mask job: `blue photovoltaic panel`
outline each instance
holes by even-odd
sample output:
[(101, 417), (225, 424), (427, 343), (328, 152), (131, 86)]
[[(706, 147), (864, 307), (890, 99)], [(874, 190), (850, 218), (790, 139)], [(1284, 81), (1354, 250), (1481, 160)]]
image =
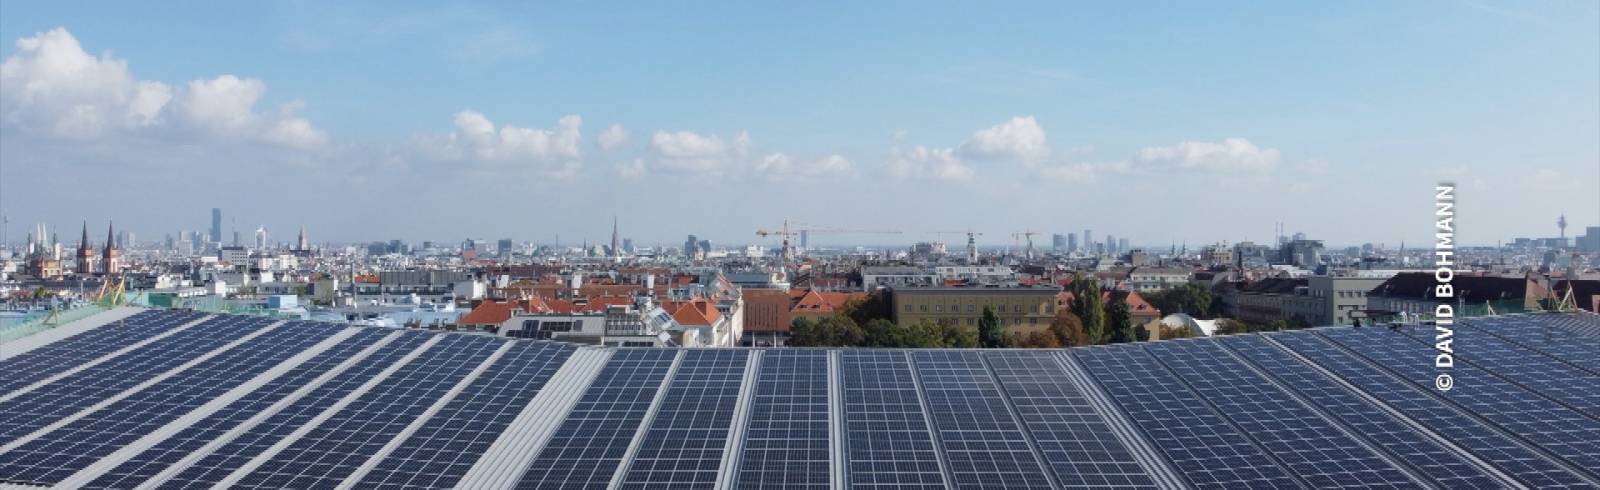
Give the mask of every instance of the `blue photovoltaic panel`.
[(294, 442), (233, 485), (237, 488), (329, 488), (336, 486), (374, 455), (505, 343), (505, 339), (483, 336), (446, 335), (440, 342), (370, 389), (352, 403)]
[[(1483, 332), (1510, 343), (1539, 352), (1572, 366), (1584, 370), (1590, 375), (1600, 374), (1600, 338), (1576, 336), (1555, 324), (1567, 320), (1568, 315), (1545, 315), (1533, 316), (1524, 315), (1520, 316), (1483, 317), (1459, 321), (1456, 328), (1468, 336), (1475, 332)], [(1500, 366), (1494, 366), (1495, 372), (1501, 372)]]
[[(1600, 422), (1500, 379), (1482, 370), (1462, 362), (1457, 362), (1449, 371), (1456, 382), (1451, 390), (1442, 392), (1443, 396), (1515, 434), (1540, 446), (1580, 468), (1600, 468)], [(1319, 329), (1322, 335), (1398, 373), (1419, 386), (1432, 390), (1437, 373), (1431, 361), (1437, 352), (1431, 347), (1410, 340), (1402, 334), (1379, 328), (1350, 329)]]
[(1249, 369), (1210, 338), (1151, 343), (1146, 350), (1158, 359), (1259, 445), (1279, 460), (1294, 474), (1315, 488), (1358, 488), (1399, 487), (1417, 484), (1391, 462), (1366, 447), (1313, 410)]
[(1600, 338), (1600, 316), (1590, 312), (1578, 312), (1536, 315), (1531, 318), (1527, 315), (1521, 315), (1515, 318), (1522, 321), (1540, 321), (1545, 322), (1549, 325), (1575, 333), (1582, 337), (1589, 338)]
[(112, 322), (76, 335), (44, 345), (12, 358), (0, 362), (0, 373), (6, 373), (5, 379), (0, 380), (0, 394), (8, 393), (63, 372), (202, 317), (200, 313), (154, 310), (147, 310), (116, 322)]
[(161, 483), (161, 489), (186, 489), (212, 486), (291, 433), (416, 349), (435, 334), (407, 332), (401, 336), (317, 387), (313, 390), (189, 466), (177, 475)]
[(1314, 405), (1322, 409), (1356, 432), (1392, 454), (1399, 460), (1415, 467), (1422, 476), (1447, 488), (1491, 488), (1504, 485), (1455, 453), (1434, 442), (1388, 413), (1370, 404), (1260, 336), (1254, 335), (1234, 335), (1219, 338), (1220, 342), (1239, 353), (1263, 371), (1279, 379), (1282, 384), (1290, 387)]
[(792, 350), (772, 349), (763, 351), (757, 373), (737, 484), (738, 488), (807, 489), (825, 489), (831, 486), (830, 460), (829, 353), (825, 350)]
[(5, 464), (0, 466), (0, 480), (41, 484), (54, 484), (116, 450), (159, 428), (329, 337), (342, 328), (316, 324), (293, 322), (274, 329), (108, 406), (75, 420), (5, 454)]
[(1269, 336), (1362, 390), (1533, 488), (1592, 488), (1583, 479), (1522, 446), (1422, 390), (1431, 388), (1422, 388), (1377, 369), (1311, 332), (1282, 333)]
[(165, 439), (98, 477), (87, 485), (88, 488), (132, 488), (163, 471), (172, 465), (297, 390), (392, 332), (378, 329), (362, 328), (355, 334), (221, 409), (212, 415)]
[(912, 352), (918, 377), (927, 399), (928, 411), (948, 464), (954, 485), (959, 488), (1051, 488), (1051, 484), (1032, 448), (977, 351), (926, 350)]
[[(1478, 367), (1492, 366), (1493, 373), (1522, 387), (1534, 391), (1593, 417), (1600, 418), (1600, 377), (1533, 350), (1513, 344), (1468, 326), (1458, 326), (1453, 329), (1454, 343), (1467, 347), (1456, 353), (1456, 360), (1466, 362)], [(1433, 328), (1403, 328), (1402, 332), (1431, 347), (1435, 341)]]
[(846, 350), (841, 352), (847, 451), (850, 486), (854, 488), (945, 488), (945, 482), (930, 429), (925, 417), (912, 370), (905, 351), (879, 350)]
[(749, 350), (687, 350), (686, 351), (629, 466), (621, 487), (629, 489), (674, 488), (702, 488), (714, 485), (718, 476), (748, 360)]
[(672, 349), (620, 349), (615, 352), (574, 408), (568, 412), (561, 424), (523, 475), (517, 488), (532, 489), (603, 489), (608, 487), (626, 451), (650, 407), (678, 352)]
[(1246, 437), (1206, 405), (1198, 395), (1185, 387), (1139, 346), (1115, 346), (1070, 350), (1083, 365), (1088, 375), (1099, 383), (1145, 434), (1153, 446), (1161, 450), (1183, 475), (1196, 486), (1206, 488), (1272, 487), (1282, 488), (1295, 487), (1300, 484)]
[(446, 488), (454, 486), (523, 409), (575, 350), (572, 345), (544, 342), (516, 342), (509, 351), (385, 458), (357, 484), (358, 488)]
[(0, 404), (0, 444), (8, 444), (34, 431), (67, 417), (207, 353), (254, 331), (271, 324), (274, 320), (260, 317), (222, 316), (208, 321), (115, 358), (38, 388), (19, 397)]
[(1093, 408), (1079, 389), (1067, 379), (1067, 374), (1051, 351), (1018, 351), (985, 352), (985, 358), (1048, 466), (1062, 486), (1072, 488), (1156, 488), (1153, 479), (1135, 460), (1127, 448), (1112, 432), (1107, 423)]

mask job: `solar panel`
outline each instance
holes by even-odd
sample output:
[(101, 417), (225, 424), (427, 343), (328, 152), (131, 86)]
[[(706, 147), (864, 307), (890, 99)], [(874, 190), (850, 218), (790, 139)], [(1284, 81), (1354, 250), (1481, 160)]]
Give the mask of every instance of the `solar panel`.
[[(1600, 422), (1498, 378), (1485, 371), (1458, 361), (1451, 370), (1456, 382), (1453, 389), (1443, 392), (1443, 396), (1509, 431), (1534, 443), (1581, 468), (1600, 468)], [(1431, 347), (1420, 344), (1387, 329), (1328, 329), (1319, 331), (1323, 336), (1346, 346), (1433, 393), (1435, 373), (1431, 361), (1435, 353)]]
[(1077, 387), (1067, 380), (1067, 374), (1050, 351), (997, 351), (985, 353), (985, 358), (1006, 396), (1016, 408), (1023, 424), (1061, 486), (1079, 488), (1155, 488), (1155, 482), (1136, 461), (1124, 444), (1113, 435), (1107, 423), (1093, 408)]
[(1448, 488), (1490, 488), (1505, 485), (1480, 468), (1425, 436), (1393, 416), (1366, 401), (1260, 336), (1251, 334), (1220, 337), (1219, 342), (1238, 353), (1263, 372), (1267, 373), (1363, 437), (1392, 454), (1396, 460), (1409, 464), (1425, 477)]
[[(1600, 376), (1582, 370), (1536, 351), (1507, 342), (1470, 326), (1464, 326), (1453, 329), (1454, 340), (1458, 345), (1467, 346), (1457, 353), (1458, 360), (1480, 367), (1492, 365), (1494, 374), (1523, 388), (1533, 391), (1593, 417), (1600, 417)], [(1433, 329), (1406, 328), (1402, 332), (1427, 345), (1433, 345)]]
[(377, 329), (359, 329), (356, 333), (298, 366), (187, 428), (147, 449), (90, 482), (88, 488), (131, 488), (165, 470), (189, 454), (199, 449), (262, 411), (358, 353), (391, 332)]
[(51, 383), (0, 404), (0, 444), (9, 444), (28, 434), (67, 417), (159, 375), (269, 324), (273, 320), (259, 317), (221, 316)]
[(301, 437), (233, 485), (238, 488), (327, 488), (336, 486), (397, 435), (506, 341), (495, 337), (447, 335), (436, 345), (408, 363), (311, 431)]
[(847, 350), (840, 353), (844, 401), (844, 419), (847, 434), (846, 445), (849, 484), (853, 488), (944, 488), (945, 482), (941, 463), (923, 409), (915, 378), (905, 351), (875, 350)]
[(791, 350), (771, 349), (763, 352), (757, 374), (737, 483), (739, 488), (822, 489), (831, 487), (831, 473), (828, 369), (829, 353), (824, 350)]
[(1269, 336), (1393, 408), (1534, 488), (1591, 487), (1586, 481), (1475, 418), (1447, 404), (1413, 384), (1382, 371), (1311, 332), (1294, 332)]
[(1586, 371), (1591, 374), (1600, 374), (1600, 337), (1589, 337), (1577, 335), (1559, 326), (1562, 322), (1569, 321), (1572, 315), (1552, 315), (1525, 315), (1475, 318), (1457, 323), (1457, 332), (1469, 335), (1479, 331), (1492, 335), (1496, 338), (1539, 352)]
[(177, 475), (161, 483), (160, 488), (167, 489), (192, 488), (214, 485), (304, 424), (426, 342), (433, 335), (407, 332), (364, 359), (272, 415), (209, 454), (190, 465)]
[(454, 486), (575, 350), (571, 345), (540, 342), (516, 342), (511, 349), (392, 452), (356, 485), (362, 488), (396, 487), (445, 488)]
[[(1547, 322), (1550, 325), (1557, 327), (1586, 338), (1600, 338), (1600, 316), (1593, 312), (1578, 312), (1553, 313), (1534, 315), (1532, 320)], [(1518, 320), (1530, 319), (1530, 315), (1519, 315)]]
[(517, 488), (603, 489), (608, 487), (626, 451), (679, 351), (669, 349), (620, 349), (615, 353), (540, 452), (524, 473)]
[(1363, 488), (1408, 486), (1416, 483), (1386, 458), (1374, 452), (1338, 427), (1231, 356), (1210, 338), (1149, 344), (1147, 350), (1181, 378), (1221, 414), (1242, 429), (1247, 437), (1252, 439), (1299, 478), (1316, 488)]
[(728, 435), (745, 374), (749, 350), (686, 350), (628, 468), (620, 487), (625, 489), (674, 488), (703, 488), (715, 485), (726, 448)]
[(1126, 413), (1150, 440), (1181, 472), (1195, 486), (1209, 488), (1267, 487), (1287, 488), (1300, 485), (1261, 449), (1207, 405), (1197, 394), (1190, 390), (1139, 346), (1114, 346), (1073, 350), (1072, 355)]
[(291, 323), (279, 327), (106, 407), (84, 416), (6, 453), (6, 465), (0, 465), (0, 480), (48, 484), (54, 484), (105, 456), (180, 417), (336, 333), (338, 329), (325, 326)]
[(977, 351), (936, 350), (912, 352), (918, 376), (927, 400), (928, 412), (942, 447), (955, 486), (962, 488), (1052, 488), (1039, 460)]
[(138, 342), (160, 334), (204, 316), (197, 313), (155, 310), (146, 310), (116, 322), (109, 323), (64, 339), (37, 348), (0, 362), (0, 373), (6, 373), (6, 378), (0, 381), (0, 394), (11, 392), (104, 356)]

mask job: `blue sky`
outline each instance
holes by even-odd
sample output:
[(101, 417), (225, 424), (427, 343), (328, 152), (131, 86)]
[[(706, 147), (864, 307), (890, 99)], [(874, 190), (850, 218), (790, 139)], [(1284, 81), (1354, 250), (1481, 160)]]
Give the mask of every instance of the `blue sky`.
[[(302, 223), (325, 240), (499, 238), (607, 238), (612, 214), (621, 214), (625, 232), (647, 242), (674, 243), (690, 232), (722, 242), (756, 242), (750, 231), (789, 219), (838, 226), (919, 230), (976, 228), (997, 235), (1017, 230), (1110, 232), (1148, 245), (1268, 239), (1275, 221), (1335, 243), (1426, 241), (1430, 186), (1444, 178), (1462, 183), (1463, 239), (1474, 244), (1554, 232), (1555, 215), (1565, 212), (1575, 228), (1600, 224), (1600, 5), (1588, 1), (1450, 2), (1106, 3), (696, 3), (672, 5), (578, 3), (435, 5), (419, 3), (119, 4), (7, 3), (0, 7), (0, 55), (15, 66), (0, 98), (0, 190), (14, 237), (35, 220), (61, 225), (114, 218), (150, 238), (206, 224), (208, 208), (220, 205), (246, 229), (291, 230)], [(48, 61), (66, 48), (20, 49), (17, 40), (42, 39), (59, 28), (112, 80), (37, 96), (22, 87), (62, 80)], [(63, 123), (84, 106), (115, 116), (140, 113), (139, 122), (83, 127)], [(169, 102), (143, 113), (128, 101), (141, 81), (164, 84)], [(614, 124), (628, 137), (600, 142)]]

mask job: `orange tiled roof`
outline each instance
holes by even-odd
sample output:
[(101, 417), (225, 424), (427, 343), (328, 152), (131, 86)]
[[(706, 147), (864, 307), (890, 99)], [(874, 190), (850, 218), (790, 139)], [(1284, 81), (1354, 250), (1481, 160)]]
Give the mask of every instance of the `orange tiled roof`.
[(456, 322), (463, 325), (502, 324), (512, 317), (513, 302), (495, 301), (486, 301), (479, 304)]
[(720, 313), (711, 303), (704, 301), (691, 301), (681, 305), (673, 315), (674, 320), (681, 325), (694, 326), (710, 326), (720, 319)]

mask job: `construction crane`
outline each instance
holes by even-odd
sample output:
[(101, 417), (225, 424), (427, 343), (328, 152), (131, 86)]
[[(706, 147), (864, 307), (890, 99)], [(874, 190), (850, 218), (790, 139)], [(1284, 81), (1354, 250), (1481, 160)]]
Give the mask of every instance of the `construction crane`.
[(888, 229), (850, 229), (829, 227), (798, 222), (794, 223), (795, 229), (791, 232), (790, 221), (785, 220), (782, 226), (775, 230), (761, 229), (756, 230), (756, 235), (762, 237), (777, 235), (782, 237), (782, 258), (786, 262), (793, 260), (793, 249), (790, 244), (791, 236), (798, 235), (821, 234), (899, 234), (903, 231)]
[(967, 236), (967, 259), (969, 264), (977, 264), (977, 254), (975, 242), (975, 237), (983, 235), (983, 233), (970, 230), (964, 231), (935, 231), (927, 233), (940, 235), (947, 234), (954, 234), (959, 235), (963, 234)]

